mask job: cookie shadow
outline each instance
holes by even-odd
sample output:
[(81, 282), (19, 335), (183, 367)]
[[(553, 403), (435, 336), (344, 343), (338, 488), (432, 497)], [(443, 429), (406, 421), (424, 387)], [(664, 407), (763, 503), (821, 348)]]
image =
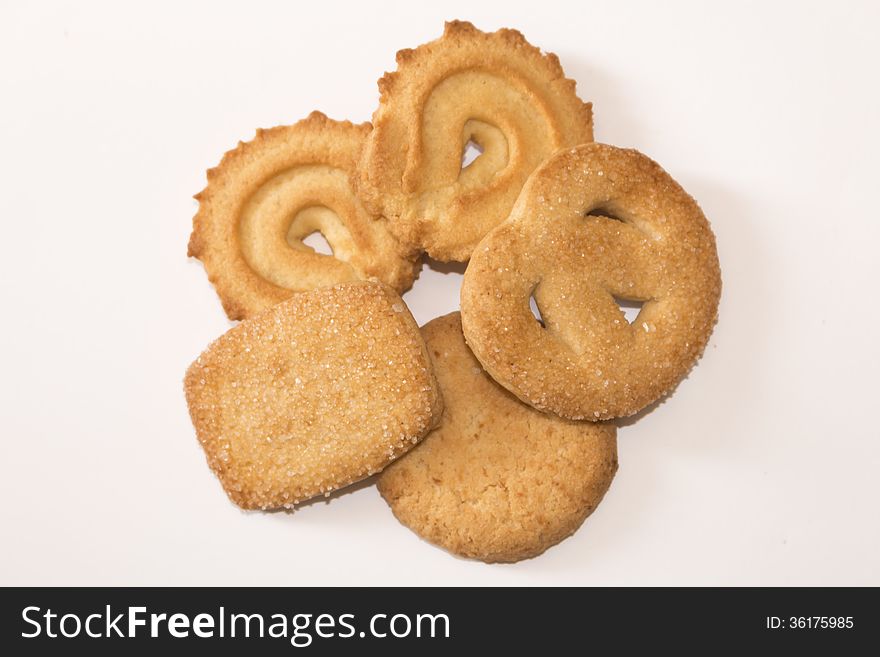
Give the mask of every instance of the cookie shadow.
[(529, 573), (572, 578), (573, 583), (590, 584), (592, 579), (604, 585), (615, 584), (595, 569), (597, 564), (614, 561), (622, 550), (638, 553), (638, 544), (647, 538), (642, 531), (663, 500), (665, 488), (672, 485), (668, 477), (684, 459), (706, 469), (738, 467), (746, 473), (757, 466), (747, 455), (755, 452), (747, 442), (760, 439), (749, 427), (762, 419), (743, 413), (761, 393), (755, 383), (764, 377), (765, 354), (773, 348), (774, 340), (785, 339), (770, 327), (773, 309), (772, 287), (766, 283), (778, 276), (760, 233), (757, 201), (714, 180), (673, 173), (685, 189), (696, 198), (716, 233), (723, 282), (718, 321), (702, 356), (685, 378), (668, 393), (633, 416), (618, 419), (619, 435), (620, 469), (604, 501), (573, 536), (547, 551), (548, 558), (529, 560)]
[(297, 511), (314, 506), (326, 506), (340, 499), (364, 489), (375, 485), (379, 475), (377, 473), (359, 481), (334, 491), (327, 495), (319, 495), (299, 503), (290, 508), (282, 508), (267, 510), (264, 513), (273, 514), (279, 514), (294, 515)]
[(425, 266), (437, 273), (445, 275), (452, 274), (464, 275), (467, 266), (467, 262), (442, 262), (429, 257), (425, 254), (423, 261)]
[(467, 263), (453, 262), (441, 262), (425, 256), (419, 277), (412, 289), (406, 292), (403, 297), (416, 321), (420, 326), (435, 318), (458, 310), (460, 306), (460, 291), (463, 275), (467, 267)]
[[(636, 414), (615, 420), (617, 427), (624, 429), (643, 422), (647, 418), (663, 409), (686, 389), (690, 403), (700, 404), (697, 415), (710, 415), (706, 407), (711, 405), (722, 414), (713, 421), (729, 419), (730, 410), (739, 406), (752, 394), (752, 382), (760, 379), (764, 352), (771, 347), (765, 322), (755, 320), (755, 315), (734, 311), (730, 309), (748, 307), (757, 315), (767, 318), (772, 302), (766, 282), (773, 279), (771, 262), (762, 248), (762, 241), (756, 236), (749, 201), (714, 182), (678, 176), (684, 188), (696, 198), (709, 220), (716, 235), (722, 278), (722, 288), (718, 319), (701, 357), (671, 390)], [(749, 345), (744, 353), (742, 345)]]

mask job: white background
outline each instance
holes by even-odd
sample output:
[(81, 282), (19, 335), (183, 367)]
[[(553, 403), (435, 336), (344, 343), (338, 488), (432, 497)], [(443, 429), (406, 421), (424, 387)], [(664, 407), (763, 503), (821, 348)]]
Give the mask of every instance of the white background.
[[(0, 309), (0, 470), (0, 584), (525, 584), (880, 584), (880, 433), (875, 415), (878, 389), (878, 169), (880, 100), (877, 2), (787, 3), (479, 2), (415, 3), (265, 3), (19, 4), (0, 8)], [(313, 109), (357, 121), (368, 120), (377, 101), (376, 79), (394, 65), (394, 52), (437, 37), (450, 18), (472, 19), (480, 28), (517, 27), (534, 43), (557, 54), (584, 98), (594, 101), (597, 140), (640, 149), (656, 159), (698, 199), (716, 231), (725, 284), (719, 323), (703, 360), (669, 400), (620, 431), (620, 471), (604, 503), (576, 535), (537, 559), (503, 567), (463, 561), (431, 546), (397, 523), (372, 485), (292, 513), (243, 513), (230, 504), (207, 466), (193, 434), (180, 384), (186, 365), (229, 325), (199, 263), (186, 259), (186, 244), (206, 168), (257, 128), (296, 121)], [(420, 323), (457, 308), (459, 276), (426, 270), (406, 299)]]

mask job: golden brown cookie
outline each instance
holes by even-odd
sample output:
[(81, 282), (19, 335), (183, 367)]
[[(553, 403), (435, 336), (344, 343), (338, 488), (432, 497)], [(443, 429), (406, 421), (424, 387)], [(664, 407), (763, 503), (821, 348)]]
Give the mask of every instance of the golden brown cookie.
[[(703, 351), (716, 320), (721, 287), (720, 271), (713, 232), (698, 205), (658, 164), (638, 152), (599, 144), (589, 144), (562, 151), (539, 168), (523, 189), (509, 220), (490, 233), (477, 247), (465, 274), (460, 298), (463, 327), (469, 346), (491, 376), (522, 400), (539, 409), (572, 419), (605, 419), (633, 414), (671, 390), (687, 373)], [(644, 302), (637, 318), (630, 326), (616, 300)], [(529, 308), (533, 295), (544, 323), (538, 323)]]
[[(506, 29), (486, 34), (467, 22), (447, 22), (442, 38), (413, 49), (397, 52), (398, 69), (379, 80), (381, 102), (373, 117), (374, 129), (367, 140), (358, 178), (358, 191), (373, 213), (388, 216), (390, 228), (404, 244), (427, 251), (431, 257), (444, 261), (466, 261), (477, 242), (507, 216), (529, 174), (558, 148), (592, 141), (592, 106), (577, 98), (574, 81), (566, 78), (557, 57), (530, 45), (518, 31)], [(482, 148), (482, 155), (462, 169), (463, 151), (470, 140)]]
[(415, 322), (399, 296), (392, 289), (377, 283), (356, 282), (300, 293), (231, 329), (214, 343), (189, 367), (185, 379), (185, 391), (193, 423), (208, 461), (232, 501), (244, 509), (290, 507), (299, 501), (343, 487), (376, 472), (412, 447), (437, 423), (443, 405), (427, 351)]
[(490, 562), (511, 562), (535, 556), (572, 534), (600, 503), (617, 469), (616, 430), (612, 424), (571, 422), (533, 410), (496, 384), (484, 371), (465, 344), (458, 312), (428, 322), (422, 329), (446, 403), (440, 425), (419, 446), (384, 470), (378, 481), (379, 490), (401, 522), (421, 536), (455, 554)]
[[(386, 221), (370, 216), (352, 190), (350, 180), (371, 125), (334, 121), (317, 111), (294, 125), (257, 131), (255, 139), (225, 154), (218, 167), (208, 171), (208, 187), (195, 197), (200, 201), (189, 245), (189, 255), (201, 259), (230, 319), (246, 318), (289, 297), (292, 293), (359, 279), (378, 279), (401, 292), (411, 285), (416, 275), (416, 253), (405, 251), (387, 230)], [(301, 240), (318, 230), (326, 238), (334, 255), (318, 254)]]

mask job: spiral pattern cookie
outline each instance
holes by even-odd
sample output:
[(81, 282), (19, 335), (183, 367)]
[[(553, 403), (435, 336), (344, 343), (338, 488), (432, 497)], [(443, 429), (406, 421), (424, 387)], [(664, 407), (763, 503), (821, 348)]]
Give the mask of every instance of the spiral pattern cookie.
[[(467, 22), (447, 22), (442, 38), (414, 49), (397, 52), (398, 71), (386, 74), (379, 82), (381, 98), (364, 151), (358, 183), (359, 193), (373, 213), (389, 217), (389, 226), (401, 241), (441, 261), (466, 261), (479, 240), (507, 216), (529, 174), (558, 148), (593, 141), (591, 104), (582, 102), (575, 93), (575, 81), (566, 78), (557, 57), (530, 45), (518, 31), (506, 29), (486, 34)], [(462, 169), (463, 150), (470, 141), (482, 148), (482, 155)]]
[(391, 289), (378, 283), (356, 282), (299, 293), (253, 318), (245, 320), (210, 345), (185, 373), (185, 392), (196, 433), (210, 464), (231, 500), (245, 509), (286, 507), (319, 494), (325, 494), (370, 475), (410, 449), (438, 422), (443, 403), (429, 357), (415, 321), (398, 295)]
[[(218, 167), (208, 171), (208, 186), (196, 196), (200, 208), (194, 219), (188, 255), (201, 259), (230, 319), (247, 318), (289, 297), (293, 292), (362, 279), (377, 279), (401, 292), (411, 285), (416, 275), (416, 254), (403, 248), (386, 228), (386, 221), (370, 216), (349, 184), (371, 125), (335, 121), (316, 111), (297, 124), (258, 131), (255, 139), (225, 154)], [(302, 240), (317, 231), (325, 237), (334, 254), (330, 255), (317, 253)]]
[[(699, 206), (658, 164), (638, 152), (600, 144), (587, 144), (558, 153), (532, 174), (508, 220), (488, 235), (477, 247), (465, 274), (461, 294), (462, 325), (469, 347), (492, 377), (529, 405), (571, 419), (605, 419), (633, 414), (671, 390), (687, 373), (703, 351), (716, 320), (722, 282), (714, 236)], [(617, 304), (619, 299), (643, 302), (637, 319), (630, 325)], [(529, 307), (533, 295), (543, 320), (537, 322)]]
[(536, 556), (573, 533), (600, 503), (617, 470), (616, 428), (611, 424), (572, 422), (536, 411), (509, 394), (485, 373), (464, 342), (458, 312), (433, 320), (422, 328), (446, 405), (440, 424), (419, 446), (381, 472), (377, 487), (399, 520), (422, 537), (458, 555), (490, 562), (510, 562)]

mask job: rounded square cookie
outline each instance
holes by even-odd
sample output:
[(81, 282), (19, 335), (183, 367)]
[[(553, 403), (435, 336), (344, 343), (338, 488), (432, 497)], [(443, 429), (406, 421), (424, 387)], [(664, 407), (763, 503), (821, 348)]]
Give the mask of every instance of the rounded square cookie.
[(416, 444), (437, 423), (443, 404), (420, 331), (401, 298), (389, 287), (375, 283), (348, 283), (298, 294), (228, 331), (211, 345), (188, 369), (185, 379), (186, 396), (195, 430), (209, 462), (231, 500), (244, 509), (289, 507), (302, 500), (343, 487), (376, 472)]

